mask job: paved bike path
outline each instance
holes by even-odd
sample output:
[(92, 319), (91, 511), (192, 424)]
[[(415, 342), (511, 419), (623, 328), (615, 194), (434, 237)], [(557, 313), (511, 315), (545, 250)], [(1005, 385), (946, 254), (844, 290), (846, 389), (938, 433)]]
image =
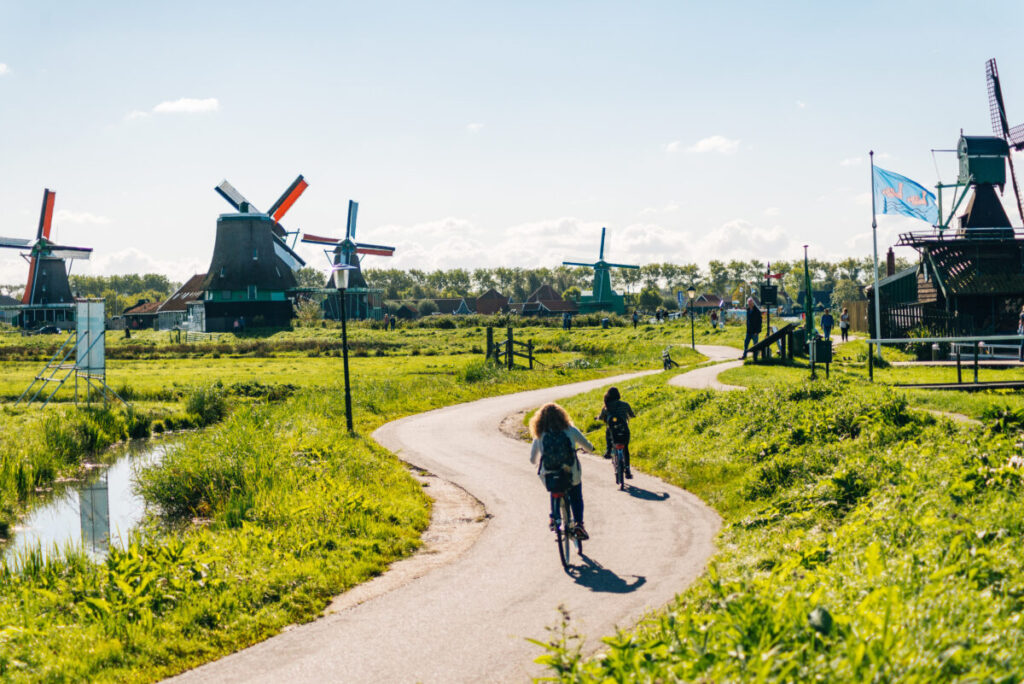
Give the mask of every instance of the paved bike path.
[(701, 367), (686, 373), (679, 374), (669, 379), (668, 384), (674, 386), (695, 389), (712, 389), (722, 391), (746, 390), (746, 387), (723, 384), (717, 379), (720, 373), (743, 365), (743, 361), (737, 359), (741, 351), (736, 348), (718, 345), (697, 345), (695, 350), (715, 362), (725, 362)]
[(499, 424), (506, 415), (640, 375), (633, 374), (485, 399), (428, 412), (389, 423), (374, 432), (374, 438), (403, 459), (465, 489), (483, 504), (489, 518), (476, 543), (456, 560), (375, 598), (293, 629), (233, 655), (184, 674), (181, 681), (253, 682), (441, 682), (524, 681), (547, 673), (532, 661), (542, 652), (525, 638), (546, 638), (546, 628), (558, 623), (560, 605), (570, 613), (574, 628), (585, 636), (588, 652), (601, 647), (600, 638), (635, 623), (646, 612), (664, 605), (699, 575), (714, 550), (713, 540), (721, 522), (717, 514), (694, 495), (638, 472), (628, 493), (616, 490), (610, 463), (599, 457), (583, 455), (585, 520), (592, 539), (583, 544), (587, 559), (572, 576), (562, 572), (553, 534), (547, 528), (548, 497), (528, 459), (528, 447), (499, 433)]

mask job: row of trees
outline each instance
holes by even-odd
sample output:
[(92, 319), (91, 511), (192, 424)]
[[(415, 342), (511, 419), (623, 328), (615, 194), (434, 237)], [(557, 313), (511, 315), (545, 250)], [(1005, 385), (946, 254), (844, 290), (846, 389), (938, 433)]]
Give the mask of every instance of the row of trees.
[[(387, 300), (420, 300), (432, 298), (474, 296), (493, 288), (519, 302), (541, 285), (549, 284), (562, 294), (592, 289), (593, 272), (591, 268), (559, 266), (554, 268), (480, 268), (472, 270), (458, 268), (434, 271), (387, 269), (367, 269), (364, 274), (370, 286), (384, 289)], [(695, 264), (658, 263), (645, 265), (638, 269), (612, 269), (612, 276), (615, 286), (627, 292), (639, 293), (652, 289), (669, 298), (692, 285), (701, 293), (737, 296), (749, 288), (752, 283), (762, 282), (769, 265), (759, 260), (725, 262), (712, 259), (704, 269)], [(863, 298), (862, 290), (873, 278), (873, 260), (867, 257), (830, 261), (814, 259), (807, 261), (813, 288), (817, 290), (839, 290), (846, 301)], [(804, 288), (804, 263), (800, 260), (772, 262), (770, 272), (783, 274), (782, 285), (793, 296)], [(911, 262), (897, 258), (897, 269), (907, 268)]]

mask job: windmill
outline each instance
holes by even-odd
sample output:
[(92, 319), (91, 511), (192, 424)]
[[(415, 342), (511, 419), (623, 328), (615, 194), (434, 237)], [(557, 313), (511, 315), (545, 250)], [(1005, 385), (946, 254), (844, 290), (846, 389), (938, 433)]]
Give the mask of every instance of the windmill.
[(1007, 159), (1019, 214), (1024, 222), (1024, 209), (1012, 159), (1012, 151), (1018, 151), (1024, 148), (1024, 123), (1010, 128), (1008, 121), (995, 58), (986, 61), (986, 76), (991, 118), (994, 134), (1005, 141), (1009, 148)]
[[(349, 203), (345, 237), (341, 239), (308, 234), (302, 234), (302, 242), (323, 246), (332, 268), (341, 265), (350, 266), (348, 296), (355, 301), (345, 303), (351, 318), (374, 317), (370, 300), (374, 298), (361, 296), (370, 292), (361, 270), (361, 260), (360, 255), (393, 256), (396, 247), (357, 242), (355, 238), (358, 208), (358, 203), (350, 199)], [(330, 279), (326, 285), (332, 286)]]
[[(34, 241), (16, 238), (0, 238), (0, 247), (28, 251), (23, 255), (29, 262), (29, 274), (21, 305), (25, 308), (22, 326), (36, 321), (65, 320), (56, 313), (57, 309), (64, 309), (71, 306), (73, 299), (68, 280), (66, 261), (76, 259), (89, 259), (93, 248), (74, 247), (55, 244), (50, 240), (56, 192), (45, 188), (36, 237)], [(52, 310), (52, 315), (48, 315), (45, 306)]]
[(219, 215), (213, 255), (209, 269), (200, 287), (205, 293), (203, 318), (205, 331), (233, 330), (235, 321), (251, 321), (257, 325), (278, 326), (287, 325), (292, 316), (292, 305), (287, 293), (297, 286), (295, 272), (306, 264), (287, 242), (289, 234), (279, 223), (291, 207), (309, 185), (300, 174), (265, 214), (261, 212), (226, 180), (214, 188), (237, 212)]
[(606, 228), (602, 228), (599, 256), (597, 262), (569, 261), (562, 261), (563, 265), (591, 267), (594, 271), (593, 290), (589, 295), (583, 295), (580, 300), (580, 311), (613, 311), (621, 315), (625, 312), (625, 308), (622, 296), (611, 289), (610, 268), (640, 269), (639, 265), (630, 265), (613, 263), (605, 261), (604, 254)]

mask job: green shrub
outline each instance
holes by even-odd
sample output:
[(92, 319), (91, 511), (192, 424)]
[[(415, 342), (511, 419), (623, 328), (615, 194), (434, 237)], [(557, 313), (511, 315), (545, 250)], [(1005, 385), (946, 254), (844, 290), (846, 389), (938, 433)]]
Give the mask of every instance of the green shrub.
[(227, 415), (228, 407), (225, 390), (219, 382), (211, 385), (202, 386), (193, 388), (186, 397), (186, 412), (194, 418), (194, 423), (200, 426), (206, 426), (221, 420)]

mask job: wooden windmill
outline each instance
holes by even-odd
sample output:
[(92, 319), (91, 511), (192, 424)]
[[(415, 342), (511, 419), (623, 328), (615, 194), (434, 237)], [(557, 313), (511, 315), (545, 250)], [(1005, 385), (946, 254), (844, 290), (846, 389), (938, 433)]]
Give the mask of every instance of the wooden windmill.
[(214, 188), (237, 212), (218, 216), (214, 251), (209, 269), (201, 287), (204, 292), (204, 329), (208, 331), (231, 331), (236, 320), (255, 325), (278, 326), (287, 325), (292, 317), (292, 305), (287, 292), (297, 287), (295, 272), (306, 264), (287, 243), (288, 232), (279, 224), (286, 213), (309, 185), (300, 174), (266, 213), (261, 212), (226, 180)]
[(45, 189), (36, 237), (34, 241), (15, 238), (0, 238), (0, 247), (25, 251), (22, 255), (29, 261), (29, 274), (22, 302), (22, 325), (26, 327), (37, 323), (52, 322), (56, 323), (73, 319), (73, 299), (68, 280), (67, 261), (75, 259), (89, 259), (93, 248), (58, 245), (50, 240), (55, 200), (55, 191)]
[[(374, 317), (373, 308), (379, 308), (379, 301), (375, 307), (373, 294), (379, 291), (369, 289), (361, 270), (361, 255), (393, 256), (396, 247), (357, 242), (355, 238), (358, 208), (358, 203), (350, 199), (349, 203), (345, 237), (340, 239), (315, 235), (306, 233), (302, 235), (302, 242), (323, 246), (331, 266), (346, 265), (352, 267), (349, 276), (349, 285), (347, 292), (346, 308), (350, 318), (359, 318)], [(328, 314), (337, 317), (338, 312), (329, 309)], [(326, 287), (334, 287), (330, 277)]]
[(579, 304), (582, 312), (609, 311), (622, 315), (625, 311), (625, 306), (622, 295), (613, 291), (611, 286), (610, 273), (611, 268), (639, 269), (639, 265), (632, 265), (612, 263), (605, 260), (604, 255), (606, 228), (602, 228), (599, 256), (597, 262), (569, 261), (562, 261), (563, 265), (592, 267), (594, 271), (593, 289), (591, 293), (581, 296)]

